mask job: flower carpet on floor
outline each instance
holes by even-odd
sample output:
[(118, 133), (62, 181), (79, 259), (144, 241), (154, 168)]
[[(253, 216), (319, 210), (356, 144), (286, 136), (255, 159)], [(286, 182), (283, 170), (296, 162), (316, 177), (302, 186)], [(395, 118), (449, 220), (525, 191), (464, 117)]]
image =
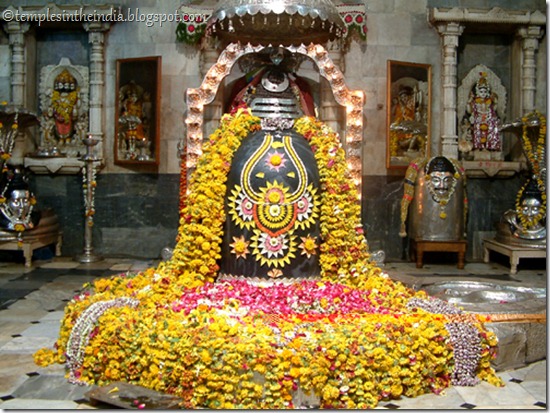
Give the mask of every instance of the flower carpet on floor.
[[(225, 181), (235, 151), (246, 136), (260, 127), (260, 122), (246, 110), (239, 109), (236, 113), (224, 115), (218, 130), (211, 135), (189, 183), (189, 191), (183, 190), (177, 243), (172, 257), (153, 268), (96, 280), (68, 304), (55, 348), (39, 350), (34, 356), (37, 364), (66, 363), (70, 382), (102, 385), (122, 381), (181, 397), (181, 408), (297, 408), (297, 391), (317, 396), (320, 408), (375, 408), (380, 401), (440, 392), (451, 385), (472, 386), (482, 379), (496, 385), (503, 385), (490, 365), (496, 351), (496, 336), (484, 328), (485, 316), (464, 313), (461, 309), (411, 289), (392, 279), (371, 261), (360, 221), (360, 207), (355, 185), (347, 178), (345, 156), (337, 135), (324, 124), (313, 118), (300, 118), (293, 127), (309, 141), (318, 164), (322, 189), (320, 223), (323, 242), (319, 247), (320, 274), (318, 278), (296, 279), (273, 278), (264, 280), (219, 273), (220, 245), (223, 234)], [(182, 188), (188, 185), (182, 166)]]

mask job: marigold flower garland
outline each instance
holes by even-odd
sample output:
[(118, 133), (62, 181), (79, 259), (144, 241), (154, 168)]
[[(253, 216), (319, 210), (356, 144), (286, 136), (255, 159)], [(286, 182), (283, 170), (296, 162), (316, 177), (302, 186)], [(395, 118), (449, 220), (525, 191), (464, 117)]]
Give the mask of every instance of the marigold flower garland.
[[(546, 119), (542, 114), (535, 110), (535, 111), (523, 117), (522, 118), (522, 143), (523, 149), (533, 173), (538, 179), (541, 179), (541, 162), (545, 162), (546, 133), (547, 129), (546, 124)], [(536, 143), (536, 148), (534, 148), (530, 138), (529, 139), (530, 119), (534, 117), (537, 118), (539, 127), (537, 140)], [(545, 186), (544, 182), (539, 182), (539, 186), (543, 188)]]
[[(518, 212), (518, 217), (523, 228), (530, 229), (538, 225), (541, 219), (546, 216), (546, 205), (547, 201), (546, 186), (541, 168), (545, 168), (545, 165), (540, 164), (546, 160), (545, 154), (546, 152), (546, 133), (547, 129), (546, 122), (546, 118), (536, 110), (522, 118), (522, 144), (523, 150), (531, 170), (532, 178), (537, 181), (537, 185), (541, 193), (542, 204), (537, 215), (530, 220), (522, 213), (522, 206), (523, 194), (530, 182), (529, 178), (517, 193), (515, 207)], [(533, 117), (538, 120), (538, 136), (535, 149), (529, 136), (530, 122)]]
[(52, 108), (53, 108), (58, 116), (61, 117), (62, 122), (68, 124), (71, 120), (73, 109), (78, 100), (78, 90), (72, 91), (68, 93), (62, 95), (60, 91), (54, 90), (52, 94), (51, 103)]
[[(210, 138), (190, 183), (190, 194), (181, 216), (178, 242), (171, 260), (137, 274), (130, 273), (97, 280), (67, 305), (55, 351), (40, 350), (35, 355), (36, 362), (45, 365), (53, 361), (64, 362), (66, 354), (85, 354), (70, 372), (81, 381), (101, 385), (121, 380), (179, 396), (184, 400), (181, 408), (296, 408), (295, 392), (315, 393), (322, 408), (374, 408), (379, 402), (404, 395), (410, 397), (429, 392), (439, 393), (454, 380), (472, 373), (494, 384), (502, 384), (490, 366), (497, 337), (484, 331), (481, 317), (468, 322), (467, 332), (475, 336), (482, 350), (476, 367), (456, 360), (451, 333), (446, 329), (449, 319), (443, 314), (432, 314), (410, 299), (415, 298), (422, 302), (427, 296), (390, 279), (369, 261), (367, 245), (360, 225), (357, 193), (345, 173), (345, 157), (334, 132), (313, 118), (303, 118), (296, 122), (295, 129), (309, 139), (319, 166), (323, 193), (321, 217), (321, 229), (324, 241), (321, 251), (322, 280), (257, 285), (241, 280), (215, 282), (220, 244), (225, 180), (233, 154), (242, 139), (260, 123), (245, 110), (224, 118), (219, 128)], [(78, 322), (91, 305), (103, 310), (88, 321)], [(138, 306), (121, 305), (106, 309), (105, 305), (123, 297)], [(70, 339), (77, 322), (88, 333), (88, 342), (79, 333)], [(79, 342), (81, 347), (69, 350), (69, 342)]]

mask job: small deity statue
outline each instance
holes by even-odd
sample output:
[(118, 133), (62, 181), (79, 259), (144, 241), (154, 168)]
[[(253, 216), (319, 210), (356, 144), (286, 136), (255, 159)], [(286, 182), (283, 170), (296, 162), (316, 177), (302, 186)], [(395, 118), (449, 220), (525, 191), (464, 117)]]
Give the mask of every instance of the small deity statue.
[(502, 143), (500, 135), (500, 127), (501, 121), (497, 112), (497, 106), (498, 96), (492, 92), (485, 73), (480, 71), (480, 77), (470, 92), (466, 110), (465, 121), (469, 126), (473, 148), (475, 150), (501, 151), (502, 147)]
[(138, 155), (136, 148), (137, 143), (146, 143), (148, 139), (147, 129), (149, 120), (146, 108), (151, 106), (146, 101), (148, 95), (144, 93), (144, 89), (132, 81), (121, 87), (119, 91), (119, 100), (121, 103), (119, 122), (124, 138), (126, 145), (126, 158), (131, 159), (136, 159)]
[(457, 180), (454, 175), (454, 166), (447, 158), (441, 157), (436, 157), (432, 162), (427, 165), (427, 173), (426, 177), (427, 185), (433, 200), (438, 203), (447, 204), (450, 197), (454, 192)]
[(430, 159), (418, 158), (411, 162), (407, 170), (404, 185), (404, 193), (401, 203), (401, 226), (399, 234), (402, 238), (407, 236), (406, 221), (410, 208), (411, 221), (410, 238), (417, 239), (440, 241), (458, 240), (463, 238), (467, 211), (467, 201), (465, 189), (465, 171), (456, 160), (441, 156), (437, 156)]
[(79, 95), (80, 91), (75, 78), (66, 68), (54, 79), (54, 86), (51, 98), (51, 104), (45, 117), (54, 119), (53, 126), (53, 135), (51, 125), (47, 119), (44, 124), (51, 129), (45, 130), (45, 136), (51, 141), (52, 135), (61, 143), (70, 143), (75, 132), (75, 123), (78, 118), (79, 100)]
[(8, 170), (4, 175), (4, 184), (3, 189), (0, 195), (0, 224), (2, 228), (13, 231), (20, 232), (34, 228), (39, 219), (39, 214), (33, 211), (34, 206), (36, 202), (22, 173), (18, 168), (14, 170)]
[(403, 84), (399, 89), (397, 96), (392, 103), (391, 123), (390, 127), (391, 139), (391, 156), (398, 156), (405, 151), (422, 150), (426, 141), (424, 137), (426, 128), (423, 122), (423, 116), (421, 112), (422, 100), (422, 94), (415, 85), (415, 88)]
[(526, 185), (521, 189), (516, 203), (515, 210), (507, 210), (503, 216), (503, 220), (509, 224), (513, 237), (528, 240), (536, 240), (542, 242), (546, 242), (546, 205), (544, 193), (539, 187), (536, 179), (530, 179)]
[(416, 94), (412, 87), (408, 86), (402, 86), (399, 91), (396, 103), (394, 107), (394, 114), (393, 118), (395, 122), (400, 122), (406, 120), (415, 120), (417, 111)]
[(474, 158), (470, 154), (473, 148), (473, 144), (472, 131), (470, 127), (470, 123), (467, 117), (464, 117), (460, 125), (460, 129), (461, 131), (458, 142), (458, 149), (461, 153), (464, 159), (470, 160)]

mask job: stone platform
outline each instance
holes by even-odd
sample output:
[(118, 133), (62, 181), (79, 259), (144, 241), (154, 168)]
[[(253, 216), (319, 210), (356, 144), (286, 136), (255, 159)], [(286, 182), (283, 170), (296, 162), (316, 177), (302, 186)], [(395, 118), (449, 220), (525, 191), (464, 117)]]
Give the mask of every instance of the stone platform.
[(62, 234), (57, 215), (51, 210), (46, 210), (41, 212), (40, 220), (35, 228), (26, 231), (22, 233), (21, 241), (18, 240), (17, 233), (12, 231), (0, 230), (0, 250), (15, 251), (22, 250), (25, 261), (25, 267), (31, 267), (33, 252), (38, 249), (50, 245), (55, 244), (55, 254), (57, 257), (61, 256)]
[(502, 243), (494, 239), (483, 239), (484, 257), (484, 262), (489, 263), (490, 251), (494, 251), (509, 257), (511, 266), (510, 273), (513, 275), (517, 273), (517, 269), (520, 259), (531, 258), (546, 258), (546, 247), (540, 248), (525, 246), (526, 247), (515, 245)]

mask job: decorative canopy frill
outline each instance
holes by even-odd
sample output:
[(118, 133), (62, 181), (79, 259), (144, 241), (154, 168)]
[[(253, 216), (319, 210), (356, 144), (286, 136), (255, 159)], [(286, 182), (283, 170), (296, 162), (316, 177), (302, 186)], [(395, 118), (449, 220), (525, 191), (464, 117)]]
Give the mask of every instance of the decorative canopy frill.
[(215, 36), (225, 41), (267, 45), (271, 43), (282, 44), (286, 46), (312, 43), (321, 43), (343, 37), (348, 38), (354, 36), (366, 41), (366, 7), (364, 3), (335, 5), (329, 0), (304, 0), (300, 1), (282, 0), (278, 1), (260, 0), (233, 0), (215, 10), (210, 8), (198, 8), (182, 5), (179, 10), (182, 17), (176, 31), (178, 41), (193, 45), (199, 43), (204, 36)]
[(343, 36), (345, 26), (335, 6), (328, 0), (281, 0), (277, 1), (263, 0), (231, 0), (216, 10), (208, 21), (206, 34), (215, 36), (229, 43), (237, 41), (254, 44), (269, 44), (274, 43), (286, 45), (294, 45), (314, 43), (323, 43)]
[(39, 122), (36, 114), (28, 110), (14, 106), (3, 101), (0, 105), (0, 122), (4, 127), (8, 126), (13, 127), (13, 125), (17, 124), (17, 128), (26, 128), (30, 126), (34, 126), (39, 124)]
[(9, 104), (3, 101), (0, 105), (0, 169), (3, 171), (7, 160), (11, 157), (15, 143), (15, 138), (19, 131), (28, 127), (38, 125), (39, 121), (36, 114), (25, 109)]

